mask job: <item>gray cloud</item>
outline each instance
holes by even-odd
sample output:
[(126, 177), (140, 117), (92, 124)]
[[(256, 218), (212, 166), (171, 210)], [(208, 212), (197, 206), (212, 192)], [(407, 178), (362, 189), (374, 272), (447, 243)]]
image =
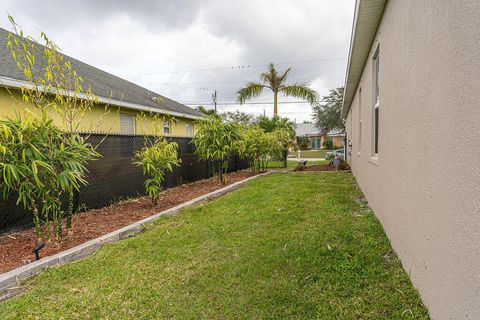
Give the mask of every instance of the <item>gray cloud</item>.
[(82, 28), (90, 28), (100, 21), (111, 18), (116, 16), (127, 15), (137, 20), (141, 20), (144, 24), (155, 29), (170, 28), (180, 28), (185, 27), (192, 23), (199, 12), (201, 5), (200, 1), (190, 0), (177, 1), (163, 0), (136, 1), (122, 0), (85, 0), (81, 1), (77, 0), (72, 1), (54, 0), (39, 1), (27, 0), (4, 0), (5, 7), (13, 12), (29, 18), (29, 20), (39, 26), (47, 27), (54, 26), (54, 27), (79, 26)]
[[(242, 1), (238, 0), (174, 1), (116, 1), (112, 0), (96, 1), (67, 1), (53, 0), (40, 2), (23, 0), (0, 0), (0, 7), (6, 15), (0, 18), (0, 26), (8, 28), (7, 11), (29, 32), (44, 31), (57, 42), (65, 53), (110, 72), (119, 75), (181, 102), (209, 102), (212, 89), (219, 90), (219, 101), (233, 101), (237, 90), (246, 80), (256, 80), (268, 62), (275, 62), (280, 70), (292, 66), (291, 80), (308, 80), (321, 95), (326, 95), (329, 89), (343, 84), (353, 12), (354, 0), (284, 0)], [(301, 120), (310, 118), (310, 106), (302, 104), (290, 104), (279, 107), (282, 115)], [(271, 113), (271, 106), (255, 105), (246, 105), (239, 108), (245, 111), (260, 113), (266, 108), (267, 113)], [(224, 105), (222, 110), (234, 110), (240, 107)], [(257, 101), (270, 101), (271, 97), (267, 94)]]

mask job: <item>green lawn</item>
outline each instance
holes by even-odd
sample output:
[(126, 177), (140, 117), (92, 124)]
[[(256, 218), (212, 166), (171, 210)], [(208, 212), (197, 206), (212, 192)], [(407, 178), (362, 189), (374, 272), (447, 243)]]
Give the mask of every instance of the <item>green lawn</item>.
[(0, 304), (0, 319), (279, 319), (428, 319), (427, 312), (393, 252), (380, 224), (363, 201), (350, 174), (338, 172), (318, 173), (280, 173), (254, 180), (241, 189), (208, 203), (184, 211), (178, 215), (161, 219), (143, 234), (105, 247), (94, 256), (79, 262), (57, 268), (53, 268), (26, 282), (26, 294)]
[[(269, 161), (268, 166), (270, 168), (274, 169), (276, 168), (281, 169), (284, 167), (284, 163), (281, 161)], [(307, 161), (307, 165), (314, 165), (325, 164), (329, 163), (329, 161), (325, 160), (317, 160), (313, 161)], [(295, 159), (291, 159), (289, 158), (287, 162), (287, 168), (293, 168), (297, 166), (297, 160)]]
[[(326, 153), (326, 152), (330, 152), (333, 150), (322, 149), (320, 150), (301, 150), (301, 157), (304, 158), (324, 158)], [(291, 151), (290, 150), (289, 155), (297, 156), (297, 151)]]

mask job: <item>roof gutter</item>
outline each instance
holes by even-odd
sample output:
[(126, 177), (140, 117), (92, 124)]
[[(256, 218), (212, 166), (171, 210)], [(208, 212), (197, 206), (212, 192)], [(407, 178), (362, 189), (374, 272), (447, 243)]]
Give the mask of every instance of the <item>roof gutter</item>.
[(348, 61), (345, 80), (345, 86), (342, 111), (342, 117), (346, 118), (356, 91), (373, 42), (387, 2), (387, 0), (356, 0), (355, 9), (349, 53)]
[[(202, 117), (193, 115), (172, 111), (165, 109), (157, 108), (119, 100), (115, 99), (98, 96), (98, 102), (103, 103), (108, 105), (112, 105), (129, 109), (157, 113), (174, 116), (191, 119), (199, 119)], [(2, 86), (21, 89), (22, 88), (33, 89), (34, 85), (26, 81), (19, 80), (7, 77), (0, 76), (0, 85)], [(73, 96), (74, 94), (81, 99), (87, 99), (89, 98), (86, 94), (82, 93), (76, 93), (69, 90), (65, 91), (65, 95)]]

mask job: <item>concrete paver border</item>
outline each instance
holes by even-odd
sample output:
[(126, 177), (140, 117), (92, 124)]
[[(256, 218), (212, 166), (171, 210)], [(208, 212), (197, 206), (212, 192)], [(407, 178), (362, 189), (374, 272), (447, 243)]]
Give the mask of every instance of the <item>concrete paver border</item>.
[(183, 209), (211, 200), (235, 190), (245, 183), (253, 179), (273, 173), (274, 171), (269, 171), (240, 181), (196, 198), (146, 218), (122, 228), (89, 241), (75, 247), (56, 254), (25, 265), (0, 275), (0, 301), (8, 299), (20, 293), (19, 285), (21, 281), (45, 270), (49, 267), (56, 266), (82, 259), (93, 254), (105, 244), (118, 241), (132, 236), (141, 232), (145, 226), (154, 222), (161, 217), (171, 215), (179, 212)]

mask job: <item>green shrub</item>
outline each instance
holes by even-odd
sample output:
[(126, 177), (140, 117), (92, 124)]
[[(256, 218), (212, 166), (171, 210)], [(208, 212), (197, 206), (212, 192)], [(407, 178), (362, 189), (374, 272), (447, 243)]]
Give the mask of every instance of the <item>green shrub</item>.
[(69, 195), (86, 183), (85, 177), (87, 161), (95, 159), (100, 156), (90, 144), (77, 134), (72, 135), (65, 133), (53, 125), (52, 119), (48, 121), (44, 112), (42, 119), (34, 118), (19, 118), (0, 121), (0, 174), (3, 178), (0, 182), (0, 190), (5, 200), (14, 191), (17, 195), (17, 203), (33, 213), (38, 238), (43, 238), (42, 225), (44, 223), (47, 239), (51, 238), (51, 224), (52, 222), (54, 236), (58, 239), (62, 236), (62, 226), (63, 214), (60, 197), (64, 194)]
[[(50, 117), (53, 112), (54, 118), (61, 122), (67, 134), (63, 136), (71, 140), (65, 144), (82, 148), (85, 144), (84, 139), (78, 135), (78, 131), (95, 131), (103, 122), (105, 115), (109, 113), (109, 107), (105, 106), (105, 113), (98, 117), (96, 115), (97, 123), (86, 123), (85, 118), (99, 102), (98, 97), (94, 94), (89, 86), (73, 67), (70, 59), (59, 52), (59, 48), (45, 33), (41, 32), (39, 37), (28, 36), (22, 31), (11, 16), (8, 16), (14, 33), (9, 33), (6, 45), (10, 53), (10, 57), (14, 60), (19, 72), (23, 74), (28, 85), (21, 87), (22, 102), (26, 102), (21, 107), (28, 114), (41, 114), (43, 122), (47, 121), (47, 110)], [(68, 202), (68, 209), (66, 217), (67, 229), (73, 229), (74, 189), (71, 185), (67, 185)], [(83, 154), (78, 154), (78, 161), (87, 161), (99, 155), (94, 153), (85, 154), (86, 158), (82, 160)], [(13, 96), (17, 94), (6, 89)], [(89, 150), (94, 151), (90, 145)]]
[(144, 182), (146, 192), (152, 200), (152, 204), (156, 205), (158, 200), (159, 194), (162, 188), (162, 184), (165, 178), (166, 171), (173, 171), (174, 166), (179, 166), (181, 162), (178, 158), (178, 144), (174, 142), (169, 142), (163, 138), (156, 138), (152, 143), (147, 139), (144, 148), (136, 153), (134, 164), (142, 166), (144, 175), (152, 176)]
[(345, 160), (341, 160), (339, 166), (338, 164), (337, 170), (348, 170), (350, 169), (350, 165)]
[(201, 160), (213, 161), (214, 167), (213, 165), (214, 175), (218, 172), (220, 181), (224, 183), (224, 175), (228, 168), (228, 163), (230, 156), (235, 152), (235, 142), (239, 140), (239, 132), (238, 125), (224, 121), (220, 117), (213, 115), (214, 116), (205, 117), (197, 121), (196, 124), (197, 129), (193, 141), (196, 148), (195, 152), (196, 152)]
[(249, 160), (251, 167), (254, 172), (267, 170), (269, 160), (282, 160), (285, 147), (292, 143), (292, 138), (289, 130), (278, 128), (270, 132), (265, 132), (260, 126), (244, 126), (240, 128), (239, 138), (235, 143), (235, 148), (239, 155)]
[(249, 160), (252, 171), (255, 172), (264, 170), (267, 166), (272, 147), (272, 135), (265, 132), (258, 126), (243, 126), (240, 131), (240, 139), (235, 142), (235, 148), (240, 156)]
[(333, 141), (329, 140), (325, 140), (323, 144), (323, 147), (327, 149), (333, 149)]
[(306, 137), (297, 137), (297, 144), (299, 149), (302, 150), (308, 150), (310, 146), (310, 142), (308, 138)]

